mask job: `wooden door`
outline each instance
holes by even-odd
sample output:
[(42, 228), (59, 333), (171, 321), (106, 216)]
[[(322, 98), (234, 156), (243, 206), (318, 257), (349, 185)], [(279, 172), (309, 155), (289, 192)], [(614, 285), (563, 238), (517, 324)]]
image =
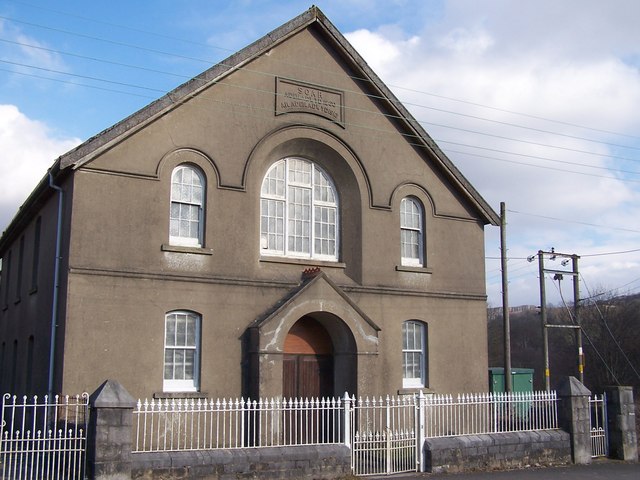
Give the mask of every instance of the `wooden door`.
[(329, 355), (291, 354), (285, 354), (283, 361), (283, 396), (286, 398), (321, 398), (333, 396), (333, 357)]
[(285, 340), (283, 364), (283, 397), (288, 398), (307, 398), (330, 397), (334, 395), (333, 356), (333, 345), (329, 334), (321, 324), (312, 318), (304, 316), (290, 330)]

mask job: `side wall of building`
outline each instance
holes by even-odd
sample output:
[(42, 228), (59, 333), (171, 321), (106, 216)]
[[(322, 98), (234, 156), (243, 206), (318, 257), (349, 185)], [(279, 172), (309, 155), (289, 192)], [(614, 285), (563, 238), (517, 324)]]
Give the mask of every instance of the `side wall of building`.
[[(58, 289), (54, 288), (55, 255), (58, 226), (58, 193), (48, 187), (42, 193), (29, 212), (21, 216), (18, 226), (3, 252), (0, 286), (0, 391), (21, 395), (48, 394), (49, 386), (49, 368), (52, 352), (51, 338), (52, 322), (56, 324), (56, 341), (53, 347), (54, 362), (59, 368), (53, 374), (53, 392), (59, 394), (62, 365), (64, 342), (67, 255), (72, 197), (72, 179), (63, 182), (63, 206)], [(54, 297), (59, 294), (58, 307), (54, 310)]]

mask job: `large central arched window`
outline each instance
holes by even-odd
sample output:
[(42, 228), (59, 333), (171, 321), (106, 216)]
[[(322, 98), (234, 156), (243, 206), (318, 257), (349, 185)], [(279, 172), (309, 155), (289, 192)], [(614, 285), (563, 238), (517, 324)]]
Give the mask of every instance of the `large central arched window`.
[(336, 190), (329, 176), (317, 165), (307, 160), (293, 157), (277, 161), (268, 171), (261, 186), (261, 223), (260, 244), (261, 254), (338, 261), (338, 200)]

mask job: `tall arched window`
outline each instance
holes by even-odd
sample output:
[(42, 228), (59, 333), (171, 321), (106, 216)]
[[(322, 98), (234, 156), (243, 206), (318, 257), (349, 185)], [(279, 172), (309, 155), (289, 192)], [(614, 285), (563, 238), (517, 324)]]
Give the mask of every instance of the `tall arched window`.
[(307, 160), (299, 158), (287, 158), (276, 162), (268, 171), (261, 186), (261, 222), (260, 243), (261, 253), (265, 255), (274, 255), (337, 261), (339, 256), (338, 199), (336, 190), (330, 177), (317, 165)]
[(401, 261), (402, 265), (413, 266), (424, 266), (424, 235), (423, 218), (424, 216), (423, 207), (420, 201), (413, 197), (406, 197), (401, 200), (400, 209), (401, 239)]
[(170, 244), (177, 245), (199, 247), (203, 246), (205, 189), (206, 185), (204, 175), (195, 167), (188, 165), (180, 165), (173, 170), (171, 186), (170, 227)]
[(187, 311), (174, 311), (166, 314), (165, 319), (164, 375), (163, 390), (168, 392), (173, 391), (199, 391), (199, 371), (201, 318), (198, 314)]
[(426, 324), (419, 321), (412, 320), (403, 322), (402, 329), (402, 354), (403, 388), (418, 388), (428, 386), (428, 333)]

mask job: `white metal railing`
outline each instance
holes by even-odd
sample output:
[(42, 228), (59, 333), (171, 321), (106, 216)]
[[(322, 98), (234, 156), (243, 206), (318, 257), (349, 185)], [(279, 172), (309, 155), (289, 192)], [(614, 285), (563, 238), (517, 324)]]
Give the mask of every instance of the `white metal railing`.
[(20, 397), (9, 394), (2, 395), (2, 422), (0, 428), (0, 448), (1, 478), (21, 480), (41, 479), (54, 480), (70, 479), (81, 480), (84, 475), (85, 462), (88, 400), (88, 393), (75, 396), (34, 397), (30, 399), (26, 396)]
[(430, 395), (424, 397), (425, 425), (425, 437), (430, 438), (447, 436), (554, 429), (558, 429), (557, 404), (557, 396), (555, 391), (492, 393), (449, 395)]
[(345, 399), (345, 416), (349, 419), (350, 445), (352, 451), (351, 460), (352, 471), (356, 475), (378, 475), (418, 471), (421, 443), (418, 438), (420, 403), (425, 398), (414, 395), (404, 395), (373, 398)]
[(607, 418), (606, 405), (606, 393), (599, 396), (597, 394), (589, 398), (590, 408), (590, 416), (591, 428), (590, 432), (591, 440), (592, 458), (608, 456)]
[(545, 392), (444, 395), (406, 395), (376, 399), (349, 397), (329, 399), (275, 399), (263, 400), (233, 399), (156, 399), (139, 401), (134, 411), (134, 452), (190, 450), (345, 443), (352, 448), (355, 437), (370, 444), (396, 438), (403, 441), (414, 437), (418, 443), (425, 438), (503, 432), (532, 431), (558, 428), (556, 392)]
[(134, 411), (134, 439), (133, 452), (196, 450), (228, 448), (261, 447), (344, 443), (343, 432), (343, 403), (341, 399), (276, 399), (267, 400), (223, 399), (156, 399), (139, 401)]

